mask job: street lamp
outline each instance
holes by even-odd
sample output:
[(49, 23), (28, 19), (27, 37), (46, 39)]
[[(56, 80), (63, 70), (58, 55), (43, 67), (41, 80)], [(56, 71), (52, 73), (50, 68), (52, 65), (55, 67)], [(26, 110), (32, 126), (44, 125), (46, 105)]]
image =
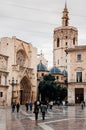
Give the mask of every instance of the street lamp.
[(14, 81), (14, 77), (13, 76), (11, 82), (9, 79), (9, 84), (12, 85), (12, 94), (11, 103), (13, 103), (13, 96), (14, 86), (18, 84), (18, 80)]

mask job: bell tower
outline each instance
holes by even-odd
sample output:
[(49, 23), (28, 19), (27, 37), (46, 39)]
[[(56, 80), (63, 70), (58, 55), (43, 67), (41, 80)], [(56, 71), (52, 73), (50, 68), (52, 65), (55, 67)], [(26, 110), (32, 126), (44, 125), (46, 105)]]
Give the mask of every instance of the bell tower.
[(61, 70), (62, 70), (66, 69), (67, 71), (68, 60), (68, 56), (65, 51), (67, 48), (73, 48), (78, 45), (78, 32), (77, 28), (73, 27), (74, 26), (69, 26), (69, 18), (68, 13), (67, 4), (65, 1), (65, 6), (63, 12), (62, 19), (62, 23), (61, 27), (58, 27), (54, 29), (53, 38), (53, 65), (55, 65)]
[(64, 26), (68, 26), (69, 22), (68, 24), (69, 20), (68, 14), (67, 5), (65, 1), (65, 7), (63, 12), (62, 23), (63, 28)]

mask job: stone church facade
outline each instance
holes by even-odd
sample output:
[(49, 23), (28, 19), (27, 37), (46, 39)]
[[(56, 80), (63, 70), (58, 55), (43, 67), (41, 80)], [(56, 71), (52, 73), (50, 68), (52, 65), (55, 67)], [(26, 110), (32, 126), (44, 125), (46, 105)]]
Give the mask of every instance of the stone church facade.
[(77, 28), (73, 27), (74, 26), (69, 26), (69, 19), (67, 5), (65, 2), (65, 7), (63, 11), (62, 22), (62, 26), (54, 29), (53, 40), (53, 65), (58, 67), (61, 71), (64, 70), (66, 70), (68, 74), (68, 102), (72, 104), (79, 103), (82, 101), (85, 101), (86, 103), (86, 46), (79, 46), (78, 43), (78, 32)]
[(36, 48), (32, 46), (32, 44), (26, 42), (16, 38), (17, 37), (7, 38), (9, 37), (5, 37), (0, 39), (0, 105), (2, 105), (4, 103), (8, 105), (10, 105), (12, 101), (17, 101), (21, 103), (21, 104), (25, 104), (26, 101), (33, 101), (36, 99), (37, 83), (37, 77), (36, 79), (37, 71), (37, 50)]

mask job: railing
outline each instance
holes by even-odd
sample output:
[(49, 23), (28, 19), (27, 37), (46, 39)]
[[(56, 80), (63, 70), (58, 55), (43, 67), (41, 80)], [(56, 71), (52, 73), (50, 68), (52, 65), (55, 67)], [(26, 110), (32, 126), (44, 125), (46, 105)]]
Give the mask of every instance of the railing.
[(83, 81), (78, 82), (74, 79), (72, 79), (67, 82), (69, 83), (86, 83), (86, 80), (81, 80)]

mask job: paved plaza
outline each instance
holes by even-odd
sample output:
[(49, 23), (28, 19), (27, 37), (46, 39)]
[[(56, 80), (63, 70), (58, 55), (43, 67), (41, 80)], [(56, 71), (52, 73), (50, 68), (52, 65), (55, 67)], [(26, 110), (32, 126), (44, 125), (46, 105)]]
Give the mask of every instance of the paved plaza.
[(49, 109), (46, 114), (46, 118), (43, 122), (41, 115), (41, 113), (39, 113), (39, 117), (38, 121), (35, 121), (34, 114), (34, 113), (29, 111), (27, 112), (25, 111), (25, 107), (23, 106), (22, 105), (19, 113), (16, 112), (16, 110), (13, 114), (11, 111), (11, 108), (9, 107), (5, 107), (1, 106), (0, 109), (0, 130), (86, 130), (86, 108), (85, 108), (82, 110), (80, 106), (70, 106), (67, 108), (58, 108), (58, 106), (54, 106), (52, 110)]

